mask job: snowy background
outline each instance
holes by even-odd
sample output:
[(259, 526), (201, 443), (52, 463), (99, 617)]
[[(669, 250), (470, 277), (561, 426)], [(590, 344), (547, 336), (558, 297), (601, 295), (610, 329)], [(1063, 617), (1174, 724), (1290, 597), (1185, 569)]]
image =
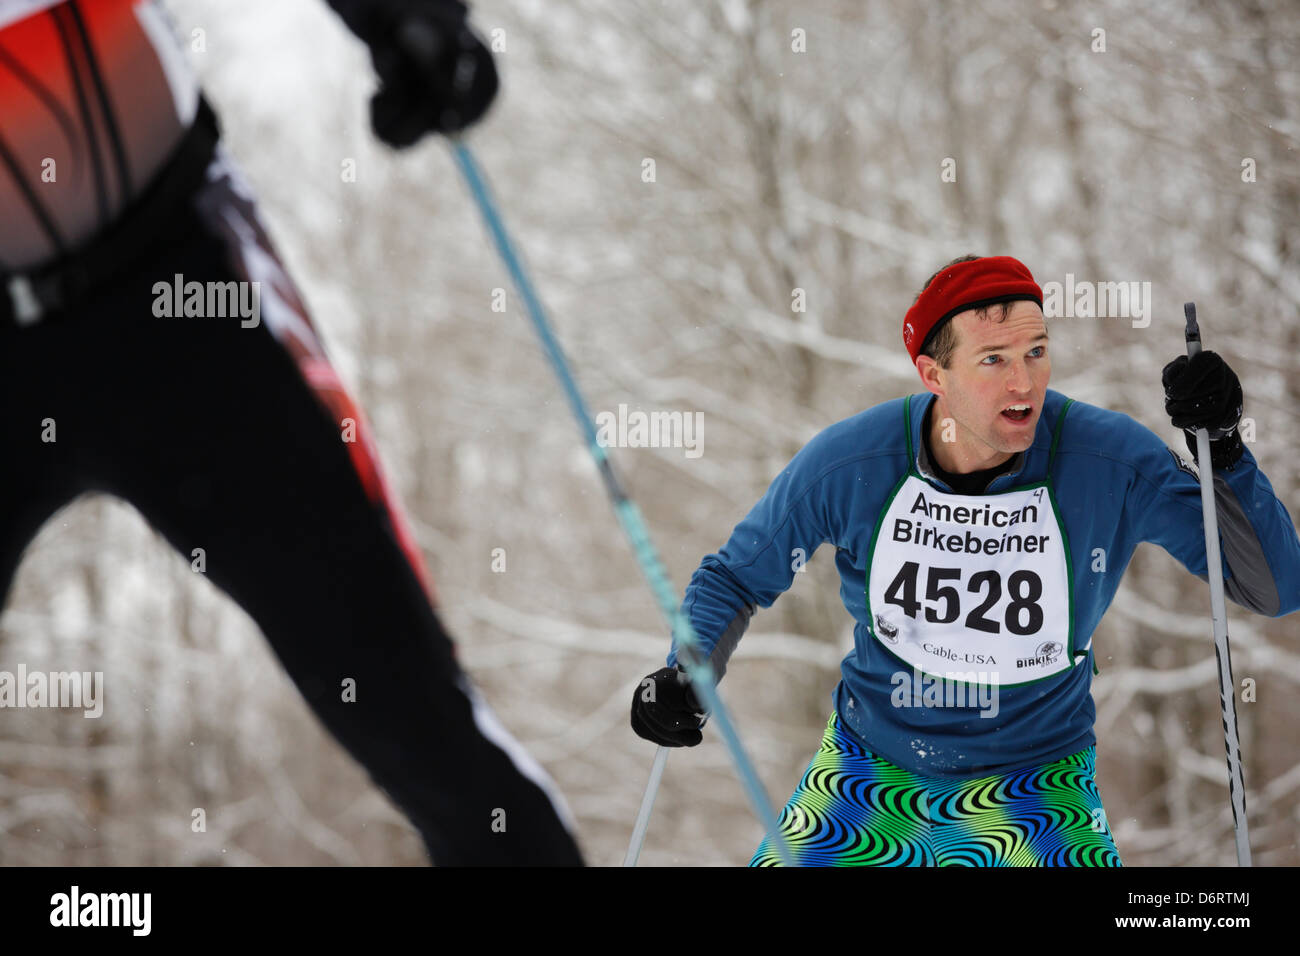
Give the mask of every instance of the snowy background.
[[(901, 317), (924, 279), (960, 253), (1016, 255), (1044, 281), (1150, 281), (1154, 319), (1143, 329), (1122, 318), (1053, 318), (1053, 389), (1131, 414), (1183, 451), (1163, 409), (1159, 369), (1182, 350), (1182, 302), (1197, 301), (1207, 341), (1242, 376), (1257, 458), (1291, 514), (1300, 513), (1300, 315), (1299, 8), (1289, 0), (1204, 3), (908, 2), (710, 0), (481, 0), (473, 9), (481, 34), (500, 29), (503, 95), (472, 137), (593, 408), (702, 412), (704, 455), (689, 459), (681, 448), (630, 448), (613, 453), (680, 590), (802, 444), (825, 425), (920, 387), (900, 342)], [(575, 812), (589, 862), (620, 863), (654, 751), (627, 726), (632, 689), (667, 653), (668, 637), (517, 297), (492, 312), (493, 289), (510, 287), (440, 141), (395, 155), (373, 141), (365, 118), (373, 77), (366, 51), (319, 0), (167, 0), (181, 38), (203, 30), (204, 51), (187, 49), (336, 364), (371, 418), (385, 462), (413, 519), (463, 661), (505, 723), (553, 774)], [(106, 714), (96, 722), (65, 711), (8, 711), (0, 725), (0, 862), (8, 864), (419, 864), (425, 857), (415, 833), (309, 714), (250, 620), (118, 502), (87, 497), (48, 522), (29, 552), (0, 625), (0, 668), (104, 670)], [(1142, 545), (1097, 635), (1098, 783), (1125, 864), (1233, 865), (1234, 858), (1207, 589), (1164, 551)], [(721, 687), (774, 803), (784, 803), (816, 749), (852, 630), (828, 547), (787, 594), (756, 616)], [(1300, 617), (1270, 621), (1228, 605), (1235, 677), (1255, 680), (1257, 701), (1238, 705), (1256, 863), (1300, 864)], [(744, 865), (762, 836), (716, 733), (698, 748), (673, 752), (642, 856), (643, 865)], [(206, 808), (207, 833), (190, 832), (192, 808)], [(506, 549), (507, 572), (492, 572), (494, 548)], [(357, 182), (339, 176), (344, 160), (356, 160)], [(804, 289), (807, 311), (792, 311), (793, 289)], [(944, 160), (956, 160), (956, 182), (941, 179)]]

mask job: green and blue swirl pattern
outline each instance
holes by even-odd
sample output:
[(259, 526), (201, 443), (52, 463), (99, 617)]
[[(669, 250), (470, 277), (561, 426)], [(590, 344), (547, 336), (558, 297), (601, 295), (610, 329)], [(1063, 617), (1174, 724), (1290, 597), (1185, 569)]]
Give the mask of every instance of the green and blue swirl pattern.
[[(819, 750), (781, 814), (779, 825), (801, 866), (1071, 866), (1118, 867), (1122, 864), (1105, 817), (1095, 781), (1095, 748), (1091, 747), (1046, 765), (974, 779), (950, 780), (917, 775), (868, 752), (832, 712)], [(766, 839), (755, 853), (750, 866), (779, 866), (779, 858)]]

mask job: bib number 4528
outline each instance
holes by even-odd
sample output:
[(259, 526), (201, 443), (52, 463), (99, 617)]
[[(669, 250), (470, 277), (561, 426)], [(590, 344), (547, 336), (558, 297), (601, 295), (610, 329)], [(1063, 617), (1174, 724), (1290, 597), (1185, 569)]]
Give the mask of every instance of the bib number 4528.
[[(1043, 591), (1042, 579), (1034, 571), (1018, 570), (1009, 575), (1006, 589), (1010, 599), (1005, 611), (1004, 621), (1007, 631), (1019, 637), (1036, 633), (1042, 628), (1044, 613), (1039, 601)], [(952, 624), (961, 616), (962, 593), (960, 589), (962, 573), (961, 568), (929, 567), (926, 583), (924, 616), (927, 623)], [(982, 600), (965, 615), (965, 627), (992, 634), (1001, 633), (1002, 622), (985, 616), (1002, 598), (1004, 588), (1001, 574), (993, 569), (973, 573), (966, 583), (965, 591)], [(924, 606), (916, 599), (920, 566), (918, 562), (907, 560), (886, 590), (885, 601), (898, 606), (910, 617), (916, 618)]]

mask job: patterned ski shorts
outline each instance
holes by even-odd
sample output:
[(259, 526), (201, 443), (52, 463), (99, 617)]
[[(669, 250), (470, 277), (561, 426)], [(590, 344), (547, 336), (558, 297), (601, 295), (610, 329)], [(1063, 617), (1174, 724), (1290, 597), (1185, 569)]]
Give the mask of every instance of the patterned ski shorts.
[[(888, 762), (865, 749), (832, 712), (820, 748), (780, 816), (779, 824), (799, 866), (1077, 866), (1118, 867), (1122, 864), (1106, 820), (1094, 778), (1096, 749), (1092, 747), (1048, 764), (976, 779), (954, 780), (921, 776)], [(766, 838), (752, 858), (750, 866), (780, 866), (780, 856)]]

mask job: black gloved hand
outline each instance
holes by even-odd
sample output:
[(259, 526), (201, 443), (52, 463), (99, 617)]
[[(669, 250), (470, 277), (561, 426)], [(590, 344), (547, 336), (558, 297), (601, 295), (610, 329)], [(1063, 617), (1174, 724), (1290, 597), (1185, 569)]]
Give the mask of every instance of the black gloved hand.
[(702, 740), (701, 728), (705, 717), (704, 709), (697, 698), (686, 674), (674, 668), (664, 667), (643, 679), (635, 690), (631, 712), (631, 726), (638, 736), (663, 746), (674, 747), (698, 745)]
[(350, 28), (369, 46), (381, 87), (371, 101), (371, 121), (377, 137), (398, 149), (412, 144), (427, 132), (454, 133), (468, 126), (483, 116), (498, 90), (498, 79), (491, 53), (467, 24), (467, 8), (458, 0), (329, 0)]
[(1166, 365), (1161, 374), (1166, 396), (1165, 406), (1174, 426), (1182, 428), (1190, 451), (1196, 457), (1196, 428), (1206, 428), (1210, 436), (1212, 467), (1216, 469), (1232, 468), (1245, 451), (1237, 428), (1242, 415), (1244, 396), (1238, 377), (1216, 352), (1203, 351), (1190, 358), (1183, 354)]

